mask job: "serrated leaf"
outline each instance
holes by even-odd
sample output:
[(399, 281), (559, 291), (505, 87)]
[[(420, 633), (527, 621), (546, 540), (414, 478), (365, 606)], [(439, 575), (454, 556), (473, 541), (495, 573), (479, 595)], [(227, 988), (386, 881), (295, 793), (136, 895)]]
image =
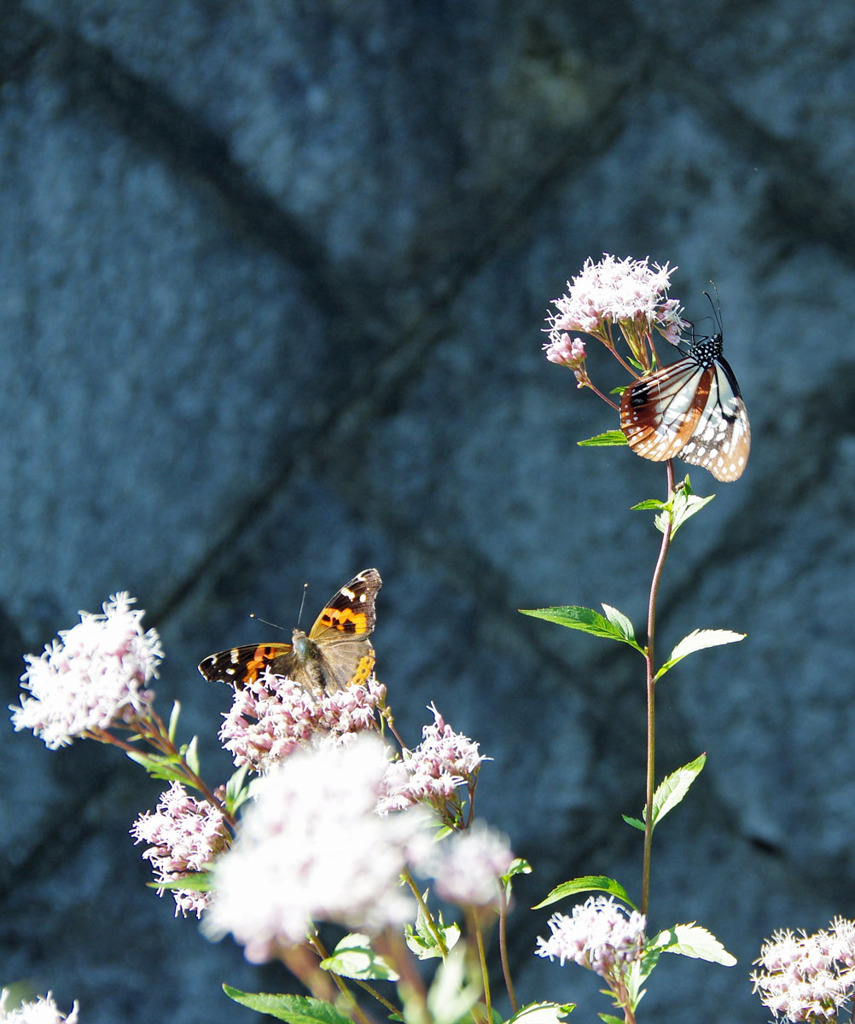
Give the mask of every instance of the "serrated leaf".
[(672, 537), (686, 521), (698, 512), (713, 499), (715, 495), (705, 497), (693, 494), (688, 474), (683, 481), (677, 485), (668, 502), (661, 505), (663, 511), (654, 518), (655, 527), (662, 533), (670, 520)]
[(630, 510), (649, 510), (660, 511), (666, 508), (666, 504), (658, 499), (647, 499), (631, 507)]
[(643, 821), (631, 816), (622, 813), (622, 817), (625, 822), (631, 826), (643, 832), (645, 831), (645, 825)]
[[(440, 946), (433, 937), (415, 933), (409, 925), (405, 927), (405, 943), (410, 950), (419, 960), (442, 959), (445, 954)], [(446, 951), (454, 948), (461, 937), (461, 929), (455, 922), (441, 928), (441, 932), (445, 945)]]
[(727, 966), (733, 966), (738, 962), (708, 930), (692, 922), (688, 924), (676, 925), (659, 933), (648, 943), (649, 947), (657, 948), (664, 952), (670, 952)]
[(600, 434), (585, 440), (576, 442), (578, 446), (594, 446), (598, 447), (605, 446), (625, 446), (627, 443), (625, 436), (621, 430), (612, 430)]
[(351, 1019), (340, 1012), (331, 1003), (310, 997), (284, 994), (245, 993), (224, 983), (223, 988), (226, 995), (234, 1001), (260, 1013), (266, 1013), (278, 1020), (286, 1021), (290, 1024), (352, 1024)]
[(706, 761), (706, 755), (702, 754), (696, 759), (667, 776), (659, 785), (653, 795), (653, 826), (682, 801), (692, 784), (703, 769)]
[(591, 891), (603, 891), (615, 896), (634, 909), (636, 909), (623, 887), (617, 881), (606, 876), (590, 875), (592, 876), (583, 876), (563, 883), (553, 889), (544, 900), (537, 904), (532, 909), (541, 909), (569, 896)]
[(575, 1008), (575, 1004), (561, 1004), (548, 1002), (530, 1003), (519, 1009), (513, 1016), (509, 1018), (506, 1024), (555, 1024), (567, 1016)]
[[(619, 641), (628, 644), (641, 653), (646, 653), (633, 638), (626, 635), (621, 627), (593, 609), (577, 606), (558, 606), (549, 608), (535, 609), (518, 609), (522, 614), (552, 622), (593, 635)], [(613, 609), (616, 614), (621, 615)]]
[(389, 962), (371, 948), (369, 936), (358, 933), (351, 933), (340, 940), (332, 954), (320, 962), (321, 968), (341, 976), (357, 980), (372, 980), (397, 981), (400, 977)]
[(602, 603), (607, 620), (617, 627), (623, 637), (627, 642), (637, 646), (634, 628), (631, 621), (626, 615), (610, 605)]
[(662, 665), (656, 674), (655, 680), (659, 679), (676, 664), (690, 654), (701, 650), (738, 642), (745, 638), (746, 634), (729, 630), (715, 629), (696, 629), (677, 643), (666, 662)]
[[(420, 904), (417, 915), (415, 929), (409, 925), (405, 926), (405, 941), (409, 949), (420, 959), (443, 958), (449, 950), (455, 947), (461, 936), (460, 926), (453, 922), (446, 926), (441, 911), (436, 912), (429, 923)], [(423, 894), (423, 902), (427, 902), (428, 891)]]
[(672, 512), (672, 537), (684, 523), (708, 504), (715, 498), (714, 494), (706, 497), (690, 494), (676, 497)]
[(654, 523), (655, 529), (664, 534), (670, 520), (670, 511), (666, 508), (654, 517)]

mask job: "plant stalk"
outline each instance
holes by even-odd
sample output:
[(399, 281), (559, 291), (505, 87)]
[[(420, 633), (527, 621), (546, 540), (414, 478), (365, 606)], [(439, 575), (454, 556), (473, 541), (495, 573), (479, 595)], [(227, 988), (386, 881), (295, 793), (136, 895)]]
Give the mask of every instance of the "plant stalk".
[[(645, 828), (644, 838), (641, 913), (647, 916), (649, 900), (653, 822), (652, 806), (655, 783), (655, 643), (656, 607), (659, 585), (670, 546), (672, 530), (672, 522), (670, 512), (665, 522), (659, 554), (654, 571), (649, 595), (648, 610), (646, 667), (647, 683), (647, 754), (646, 777)], [(672, 497), (674, 489), (674, 474), (673, 459), (666, 462), (668, 501)]]

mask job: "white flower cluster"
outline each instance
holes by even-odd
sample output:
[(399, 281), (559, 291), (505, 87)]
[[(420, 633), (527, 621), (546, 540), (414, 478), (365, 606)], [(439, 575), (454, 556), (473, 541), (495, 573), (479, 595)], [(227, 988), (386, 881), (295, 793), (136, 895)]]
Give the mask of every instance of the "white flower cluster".
[(10, 993), (5, 988), (0, 993), (0, 1024), (78, 1024), (78, 1005), (76, 1001), (71, 1011), (66, 1017), (61, 1014), (50, 992), (45, 996), (39, 996), (36, 1001), (27, 1001), (13, 1008), (9, 1008)]
[(760, 967), (750, 975), (756, 992), (763, 1003), (777, 1016), (795, 1022), (836, 1022), (840, 1010), (852, 997), (855, 990), (855, 922), (838, 917), (833, 920), (830, 927), (810, 935), (784, 930), (778, 931), (761, 947), (761, 955), (755, 963)]
[[(151, 844), (142, 856), (152, 864), (156, 881), (160, 883), (174, 883), (186, 875), (201, 872), (227, 847), (230, 837), (223, 813), (210, 802), (192, 797), (181, 783), (174, 781), (163, 794), (154, 812), (147, 812), (138, 817), (130, 832), (137, 843), (143, 842)], [(192, 911), (198, 918), (209, 903), (209, 892), (185, 889), (171, 889), (178, 912), (185, 916)], [(161, 888), (157, 894), (162, 895), (165, 890)]]
[(417, 841), (426, 823), (426, 814), (419, 808), (382, 816), (375, 812), (387, 765), (386, 746), (376, 735), (364, 733), (345, 744), (327, 742), (315, 749), (295, 752), (257, 784), (255, 803), (246, 810), (234, 846), (218, 860), (215, 870), (216, 897), (203, 918), (203, 930), (215, 939), (231, 931), (252, 963), (273, 958), (278, 950), (304, 942), (315, 921), (326, 920), (371, 931), (402, 923), (415, 913), (414, 901), (400, 888), (400, 875), (409, 862), (408, 848)]
[(636, 911), (630, 911), (610, 897), (598, 895), (588, 898), (584, 903), (573, 908), (571, 915), (556, 913), (548, 921), (551, 932), (549, 939), (538, 938), (537, 955), (559, 960), (562, 965), (569, 960), (592, 970), (602, 977), (612, 976), (641, 955), (646, 918)]
[(424, 727), (422, 743), (414, 749), (404, 751), (402, 760), (389, 766), (386, 779), (387, 795), (381, 805), (384, 810), (400, 809), (414, 803), (432, 803), (440, 812), (445, 801), (452, 796), (457, 788), (464, 785), (474, 785), (481, 763), (488, 758), (479, 753), (479, 744), (460, 733), (454, 732), (433, 704), (428, 707), (434, 715), (435, 723)]
[(676, 268), (651, 264), (647, 260), (618, 259), (607, 253), (596, 265), (590, 258), (585, 262), (582, 272), (567, 283), (567, 293), (553, 302), (558, 311), (550, 317), (550, 345), (556, 345), (564, 332), (581, 331), (599, 336), (605, 324), (633, 323), (651, 331), (655, 325), (675, 344), (683, 325), (678, 302), (666, 298), (671, 275)]
[(122, 591), (103, 604), (103, 614), (80, 612), (80, 623), (69, 630), (60, 632), (60, 639), (47, 646), (41, 656), (25, 655), (28, 667), (21, 679), (23, 688), (30, 691), (31, 697), (21, 697), (21, 707), (12, 707), (15, 730), (32, 729), (52, 750), (69, 743), (89, 730), (108, 727), (116, 720), (126, 721), (134, 715), (147, 713), (154, 695), (146, 686), (156, 674), (163, 653), (156, 630), (143, 631), (141, 621), (144, 611), (131, 609), (134, 599)]
[(231, 707), (225, 715), (220, 734), (221, 743), (232, 755), (236, 766), (246, 765), (257, 772), (266, 771), (321, 732), (340, 737), (375, 727), (375, 711), (383, 706), (387, 689), (372, 676), (364, 684), (317, 696), (308, 692), (297, 683), (266, 671), (258, 680), (236, 690)]

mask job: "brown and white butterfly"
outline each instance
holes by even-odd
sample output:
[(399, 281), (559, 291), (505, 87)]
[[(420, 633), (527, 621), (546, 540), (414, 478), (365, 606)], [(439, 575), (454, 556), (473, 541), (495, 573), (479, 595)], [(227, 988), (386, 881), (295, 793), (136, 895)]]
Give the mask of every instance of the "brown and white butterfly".
[(239, 689), (254, 681), (268, 669), (274, 674), (291, 679), (316, 696), (364, 683), (370, 676), (376, 661), (370, 636), (376, 624), (375, 598), (383, 583), (378, 571), (372, 568), (361, 572), (335, 594), (322, 610), (308, 634), (299, 629), (293, 629), (292, 644), (278, 642), (240, 646), (208, 656), (198, 666), (200, 673), (208, 680), (229, 683)]
[(708, 469), (716, 479), (727, 482), (737, 480), (745, 470), (750, 448), (750, 427), (744, 402), (734, 372), (722, 355), (723, 339), (719, 321), (716, 335), (681, 340), (677, 346), (684, 358), (650, 375), (641, 378), (625, 390), (622, 397), (620, 425), (630, 447), (638, 456), (655, 461), (663, 461), (677, 456), (687, 462)]

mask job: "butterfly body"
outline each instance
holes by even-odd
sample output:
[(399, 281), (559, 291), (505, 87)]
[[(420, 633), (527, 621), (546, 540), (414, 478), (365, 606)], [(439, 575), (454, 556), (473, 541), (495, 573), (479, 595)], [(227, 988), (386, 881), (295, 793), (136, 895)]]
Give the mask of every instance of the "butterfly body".
[(722, 354), (722, 336), (720, 332), (712, 336), (679, 343), (684, 358), (646, 377), (642, 377), (624, 391), (621, 402), (621, 428), (630, 447), (640, 456), (655, 461), (663, 461), (678, 456), (688, 463), (706, 468), (720, 481), (737, 480), (745, 468), (750, 448), (750, 428), (744, 403), (734, 373)]
[(293, 629), (291, 644), (279, 643), (240, 646), (208, 656), (199, 665), (199, 671), (207, 680), (227, 682), (239, 689), (254, 682), (266, 671), (291, 679), (315, 696), (340, 690), (366, 682), (374, 668), (375, 656), (370, 637), (376, 623), (375, 600), (382, 583), (376, 568), (362, 571), (336, 593), (322, 610), (308, 634), (300, 629)]

